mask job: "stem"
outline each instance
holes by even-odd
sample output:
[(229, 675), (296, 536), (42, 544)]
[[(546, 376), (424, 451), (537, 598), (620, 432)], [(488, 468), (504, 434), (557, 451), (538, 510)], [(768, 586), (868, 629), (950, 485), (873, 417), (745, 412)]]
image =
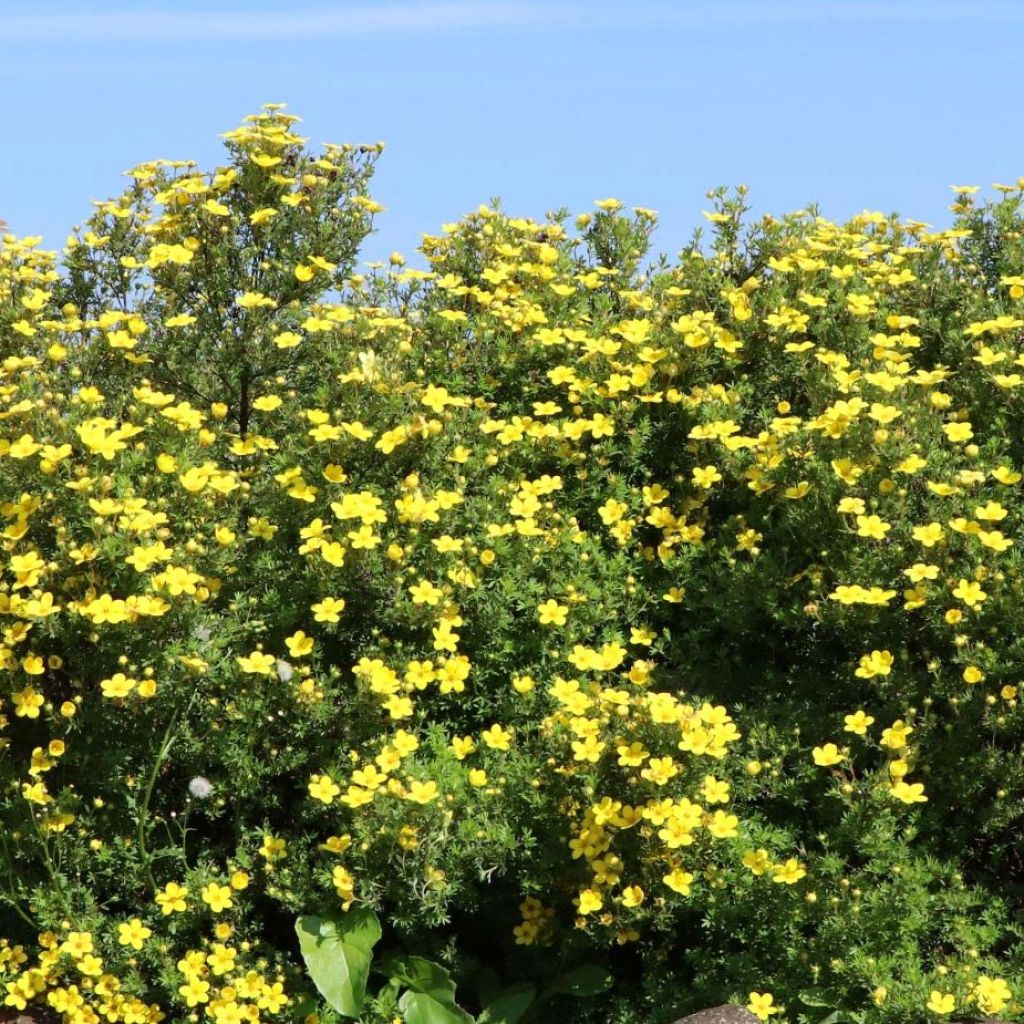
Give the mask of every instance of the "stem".
[(175, 738), (173, 730), (180, 716), (177, 708), (172, 715), (165, 731), (163, 739), (148, 780), (137, 822), (137, 840), (142, 867), (154, 892), (157, 888), (151, 867), (151, 859), (146, 844), (146, 829), (149, 807), (157, 777)]
[(38, 926), (35, 922), (22, 907), (14, 886), (16, 875), (12, 857), (5, 836), (0, 832), (0, 851), (3, 855), (4, 861), (10, 881), (10, 887), (0, 891), (0, 898), (4, 899), (14, 910), (22, 920), (34, 930), (39, 931)]
[(69, 919), (76, 920), (52, 860), (47, 839), (41, 828), (34, 812), (30, 808), (30, 816), (35, 831), (39, 840), (43, 856), (43, 864), (54, 890), (57, 894), (62, 908)]

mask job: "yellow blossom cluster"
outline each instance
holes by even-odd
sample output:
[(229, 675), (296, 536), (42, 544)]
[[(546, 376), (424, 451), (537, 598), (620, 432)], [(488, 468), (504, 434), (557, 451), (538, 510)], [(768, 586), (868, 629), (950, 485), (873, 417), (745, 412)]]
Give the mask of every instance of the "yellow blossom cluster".
[[(791, 918), (806, 947), (766, 964), (763, 985), (739, 970), (726, 992), (765, 1021), (790, 1006), (824, 974), (845, 999), (874, 990), (879, 1011), (894, 983), (873, 953), (844, 960), (828, 944), (842, 912), (853, 936), (864, 890), (849, 877), (897, 857), (876, 853), (910, 834), (981, 901), (997, 891), (1019, 789), (1021, 655), (1010, 628), (1021, 606), (1020, 308), (1024, 279), (1009, 259), (989, 267), (963, 224), (943, 232), (866, 211), (842, 226), (806, 212), (761, 222), (746, 253), (733, 242), (737, 203), (717, 204), (712, 251), (691, 247), (673, 264), (639, 269), (654, 214), (604, 199), (570, 231), (557, 216), (541, 224), (484, 207), (422, 241), (423, 271), (397, 260), (366, 275), (354, 257), (380, 208), (365, 188), (379, 145), (307, 152), (291, 118), (273, 104), (225, 136), (231, 161), (206, 174), (189, 162), (150, 161), (69, 240), (61, 263), (31, 238), (0, 241), (0, 936), (0, 993), (9, 1008), (49, 1005), (70, 1024), (149, 1024), (169, 1017), (237, 1024), (288, 1018), (294, 950), (268, 927), (271, 913), (374, 907), (421, 934), (465, 908), (509, 922), (508, 890), (520, 917), (479, 956), (530, 955), (568, 937), (596, 956), (629, 943), (657, 962), (656, 938), (704, 914), (712, 943), (735, 892), (752, 901), (760, 928)], [(977, 934), (956, 901), (957, 929), (907, 942), (905, 1010), (942, 1016), (965, 1007), (1017, 1013), (1024, 974), (999, 960), (999, 925)], [(962, 850), (1002, 845), (989, 863), (961, 863)], [(968, 801), (991, 810), (991, 828), (963, 811)], [(966, 224), (978, 213), (965, 193), (956, 205)]]

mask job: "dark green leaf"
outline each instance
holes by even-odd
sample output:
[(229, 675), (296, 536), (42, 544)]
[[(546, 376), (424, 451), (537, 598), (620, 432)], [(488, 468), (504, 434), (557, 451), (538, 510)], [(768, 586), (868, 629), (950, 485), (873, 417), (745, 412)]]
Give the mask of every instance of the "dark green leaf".
[(478, 1019), (479, 1024), (517, 1024), (533, 1003), (536, 996), (536, 988), (532, 984), (522, 983), (510, 987), (498, 993), (488, 1001)]
[(570, 971), (553, 981), (539, 997), (542, 1002), (556, 995), (562, 994), (582, 997), (598, 995), (608, 990), (613, 982), (612, 976), (604, 969), (596, 965), (584, 965)]

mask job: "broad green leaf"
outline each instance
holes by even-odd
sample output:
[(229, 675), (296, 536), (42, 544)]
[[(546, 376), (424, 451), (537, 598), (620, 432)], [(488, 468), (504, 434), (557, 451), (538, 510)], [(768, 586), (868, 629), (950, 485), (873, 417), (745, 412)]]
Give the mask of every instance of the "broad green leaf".
[(441, 1002), (429, 995), (407, 990), (399, 1000), (399, 1008), (406, 1024), (472, 1024), (473, 1017), (455, 1004)]
[(312, 980), (328, 1004), (343, 1015), (355, 1018), (360, 1015), (365, 997), (373, 947), (382, 935), (378, 918), (370, 908), (358, 907), (341, 916), (302, 916), (295, 923), (302, 955)]
[(532, 984), (525, 983), (512, 986), (499, 992), (488, 1001), (478, 1020), (478, 1024), (517, 1024), (534, 1002), (536, 995), (536, 988)]
[(841, 1011), (836, 1010), (822, 1019), (816, 1024), (840, 1024), (846, 1019)]
[(399, 1007), (406, 1024), (472, 1024), (473, 1017), (455, 1003), (455, 985), (446, 970), (439, 965), (418, 957), (408, 957), (393, 965), (392, 972), (394, 977), (408, 987), (399, 1001)]

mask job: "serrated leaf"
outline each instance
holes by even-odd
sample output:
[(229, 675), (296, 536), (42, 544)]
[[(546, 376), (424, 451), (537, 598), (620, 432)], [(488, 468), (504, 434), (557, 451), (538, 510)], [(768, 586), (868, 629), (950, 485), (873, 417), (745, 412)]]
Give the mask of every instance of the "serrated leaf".
[(517, 1024), (533, 1003), (536, 997), (536, 987), (526, 982), (502, 990), (489, 999), (478, 1019), (478, 1024)]
[(370, 908), (358, 907), (341, 916), (304, 916), (297, 919), (296, 928), (301, 952), (311, 979), (329, 1005), (343, 1015), (355, 1018), (362, 1012), (373, 947), (381, 937), (381, 928), (377, 917)]

